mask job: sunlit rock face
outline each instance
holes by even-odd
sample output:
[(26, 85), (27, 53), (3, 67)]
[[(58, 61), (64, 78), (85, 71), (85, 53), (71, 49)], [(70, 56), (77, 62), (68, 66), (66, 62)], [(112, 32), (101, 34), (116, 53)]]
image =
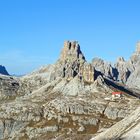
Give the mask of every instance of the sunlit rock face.
[(68, 79), (68, 80), (72, 79), (77, 76), (79, 79), (88, 82), (93, 82), (94, 80), (94, 69), (91, 64), (87, 63), (84, 55), (81, 50), (79, 43), (76, 41), (65, 41), (64, 44), (63, 48), (61, 52), (60, 57), (56, 63), (55, 66), (55, 70), (52, 74), (53, 79), (55, 79), (59, 77)]
[(138, 41), (136, 45), (136, 50), (135, 51), (132, 55), (130, 59), (133, 64), (136, 64), (139, 60), (140, 62), (140, 41)]
[(61, 53), (60, 58), (61, 61), (74, 61), (78, 59), (80, 61), (85, 61), (85, 58), (80, 48), (80, 46), (77, 41), (65, 41), (64, 44), (64, 46)]
[(125, 61), (126, 60), (122, 57), (119, 57), (117, 60), (116, 64), (115, 62), (115, 69), (118, 71), (117, 80), (123, 83), (126, 83), (131, 73), (131, 64), (129, 62)]
[(136, 51), (139, 55), (140, 53), (140, 41), (138, 41), (136, 47)]
[(93, 66), (89, 63), (85, 63), (84, 65), (79, 68), (79, 75), (78, 75), (80, 79), (84, 81), (85, 82), (91, 83), (94, 82), (95, 78), (95, 70)]
[(130, 64), (132, 65), (128, 65), (132, 67), (130, 69), (131, 73), (130, 76), (127, 81), (126, 84), (127, 85), (132, 88), (140, 89), (140, 83), (139, 85), (140, 81), (140, 41), (138, 41), (136, 45), (136, 50), (135, 51), (130, 58), (129, 63)]

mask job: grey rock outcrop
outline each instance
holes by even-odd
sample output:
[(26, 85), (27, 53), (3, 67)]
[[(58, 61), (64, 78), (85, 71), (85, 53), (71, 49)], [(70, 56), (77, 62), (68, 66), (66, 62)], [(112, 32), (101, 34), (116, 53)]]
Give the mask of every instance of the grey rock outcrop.
[(11, 138), (9, 139), (14, 139), (14, 137), (16, 137), (23, 129), (24, 131), (24, 127), (28, 124), (27, 123), (23, 123), (22, 121), (6, 120), (0, 120), (0, 139), (3, 140), (1, 139), (6, 139)]
[(121, 83), (122, 82), (128, 86), (132, 88), (136, 88), (140, 89), (139, 84), (138, 84), (140, 80), (140, 74), (139, 70), (140, 60), (140, 43), (139, 41), (136, 45), (136, 50), (132, 55), (128, 61), (124, 61), (123, 59), (119, 59), (115, 65), (115, 67), (118, 71), (118, 79)]
[(113, 126), (102, 133), (98, 135), (91, 139), (92, 140), (114, 140), (112, 139), (117, 140), (117, 139), (124, 140), (139, 140), (140, 134), (140, 122), (139, 124), (140, 118), (139, 120), (140, 116), (140, 108), (138, 107), (135, 111), (124, 119)]
[(129, 78), (126, 83), (126, 85), (132, 88), (140, 89), (139, 83), (140, 81), (140, 42), (138, 42), (136, 46), (136, 50), (132, 55), (129, 61), (131, 64), (131, 74)]
[(128, 85), (126, 86), (128, 86), (135, 89), (140, 89), (140, 83), (139, 85), (140, 81), (140, 63), (137, 63), (135, 70), (133, 71), (128, 80), (126, 84)]
[(67, 78), (65, 79), (69, 80), (77, 76), (80, 77), (78, 78), (87, 82), (93, 82), (94, 80), (94, 69), (91, 64), (87, 63), (86, 62), (85, 58), (80, 48), (80, 46), (77, 41), (69, 42), (71, 41), (66, 41), (65, 43), (64, 41), (64, 46), (61, 53), (59, 60), (56, 62), (54, 70), (51, 75), (52, 79), (54, 80), (61, 77), (62, 78)]
[(18, 91), (19, 87), (20, 87), (19, 82), (18, 80), (12, 77), (3, 75), (0, 75), (0, 100), (14, 98), (18, 95)]
[[(95, 69), (96, 70), (100, 72), (101, 72), (101, 74), (108, 78), (119, 82), (131, 87), (136, 87), (140, 88), (137, 85), (140, 80), (139, 79), (140, 75), (139, 74), (140, 56), (140, 42), (138, 42), (136, 46), (136, 50), (132, 55), (128, 61), (124, 61), (126, 60), (122, 57), (118, 58), (116, 63), (113, 65), (109, 63), (108, 63), (103, 60), (99, 58), (95, 58), (92, 60), (92, 64)], [(130, 84), (133, 83), (132, 85)], [(133, 81), (135, 82), (132, 82)]]
[(127, 81), (130, 75), (133, 70), (133, 68), (132, 64), (128, 61), (128, 62), (123, 59), (125, 58), (121, 57), (119, 58), (118, 58), (117, 62), (115, 64), (115, 69), (116, 69), (118, 74), (115, 76), (117, 76), (116, 79), (121, 82), (125, 84)]
[(101, 72), (101, 74), (106, 76), (107, 77), (111, 79), (114, 79), (115, 81), (116, 77), (116, 72), (115, 74), (116, 71), (115, 70), (110, 63), (106, 62), (103, 60), (99, 58), (94, 58), (92, 61), (92, 65), (97, 71)]
[(69, 78), (67, 79), (73, 78), (78, 75), (79, 71), (79, 67), (85, 63), (86, 61), (84, 56), (80, 49), (80, 44), (79, 46), (78, 42), (74, 41), (75, 42), (66, 41), (65, 43), (64, 41), (64, 46), (60, 55), (60, 59), (57, 61), (55, 69), (55, 72), (51, 74), (55, 77), (54, 78), (60, 77), (65, 78), (63, 77)]
[(137, 42), (136, 46), (136, 50), (132, 55), (130, 59), (131, 60), (133, 64), (135, 64), (140, 61), (140, 42)]

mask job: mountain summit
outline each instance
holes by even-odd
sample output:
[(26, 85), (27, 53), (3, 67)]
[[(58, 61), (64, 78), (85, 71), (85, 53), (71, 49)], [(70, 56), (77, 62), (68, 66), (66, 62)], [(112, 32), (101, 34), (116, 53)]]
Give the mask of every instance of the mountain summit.
[(73, 61), (78, 59), (81, 60), (85, 61), (85, 58), (80, 48), (80, 44), (79, 46), (78, 41), (65, 41), (64, 43), (64, 47), (63, 48), (60, 56), (60, 60), (64, 61), (72, 59), (70, 60), (74, 60)]
[(85, 57), (82, 52), (80, 48), (80, 46), (77, 41), (65, 41), (64, 44), (64, 46), (61, 52), (60, 57), (60, 58), (55, 65), (54, 73), (52, 73), (53, 79), (55, 79), (59, 77), (64, 78), (66, 78), (68, 80), (72, 79), (76, 77), (77, 77), (82, 80), (89, 82), (93, 82), (94, 80), (94, 69), (91, 64), (87, 63), (85, 59)]
[(140, 54), (140, 41), (138, 41), (136, 45), (136, 53), (139, 54)]
[(0, 65), (0, 74), (6, 75), (10, 75), (9, 74), (4, 66)]

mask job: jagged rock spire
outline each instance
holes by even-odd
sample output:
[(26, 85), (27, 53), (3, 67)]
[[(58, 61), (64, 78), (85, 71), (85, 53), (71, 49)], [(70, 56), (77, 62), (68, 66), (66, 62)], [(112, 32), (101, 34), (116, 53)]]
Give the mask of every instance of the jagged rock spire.
[(78, 59), (81, 60), (85, 61), (85, 58), (80, 48), (80, 46), (77, 41), (65, 41), (64, 44), (64, 46), (61, 53), (60, 58), (61, 61), (69, 60), (74, 61)]
[(135, 63), (139, 62), (140, 58), (140, 41), (138, 41), (136, 45), (136, 50), (132, 55), (130, 59), (130, 60), (133, 64), (137, 64)]
[(139, 54), (140, 54), (140, 41), (138, 41), (136, 45), (136, 53)]
[(76, 41), (65, 41), (64, 44), (64, 46), (60, 55), (60, 57), (55, 66), (55, 70), (53, 74), (52, 72), (52, 77), (55, 77), (52, 79), (56, 79), (58, 77), (70, 79), (70, 80), (77, 76), (78, 78), (87, 82), (93, 82), (94, 80), (94, 69), (91, 64), (87, 64), (84, 56), (80, 48), (80, 46), (78, 42)]

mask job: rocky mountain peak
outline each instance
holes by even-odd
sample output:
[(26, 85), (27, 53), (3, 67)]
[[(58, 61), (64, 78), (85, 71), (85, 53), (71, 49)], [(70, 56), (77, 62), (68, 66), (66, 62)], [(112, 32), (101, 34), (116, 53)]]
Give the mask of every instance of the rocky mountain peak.
[(140, 54), (140, 41), (138, 41), (136, 45), (136, 53), (139, 54)]
[(6, 75), (10, 75), (9, 74), (4, 66), (0, 65), (0, 74)]
[(60, 58), (61, 61), (70, 60), (75, 60), (79, 59), (80, 60), (84, 60), (85, 62), (85, 58), (80, 48), (80, 46), (78, 42), (79, 41), (65, 41), (64, 44), (64, 46), (61, 53)]
[(125, 61), (124, 57), (119, 57), (117, 60), (117, 62), (125, 62)]
[(140, 41), (138, 41), (136, 45), (136, 50), (132, 55), (130, 59), (133, 64), (135, 64), (140, 61)]
[(94, 75), (94, 68), (91, 64), (86, 62), (85, 58), (80, 48), (80, 46), (78, 42), (76, 41), (65, 41), (64, 44), (64, 46), (61, 53), (60, 58), (54, 66), (54, 72), (52, 72), (51, 77), (51, 79), (55, 79), (59, 77), (64, 78), (68, 79), (66, 80), (71, 80), (76, 77), (80, 78), (78, 79), (85, 82), (90, 83), (94, 82), (95, 78)]

